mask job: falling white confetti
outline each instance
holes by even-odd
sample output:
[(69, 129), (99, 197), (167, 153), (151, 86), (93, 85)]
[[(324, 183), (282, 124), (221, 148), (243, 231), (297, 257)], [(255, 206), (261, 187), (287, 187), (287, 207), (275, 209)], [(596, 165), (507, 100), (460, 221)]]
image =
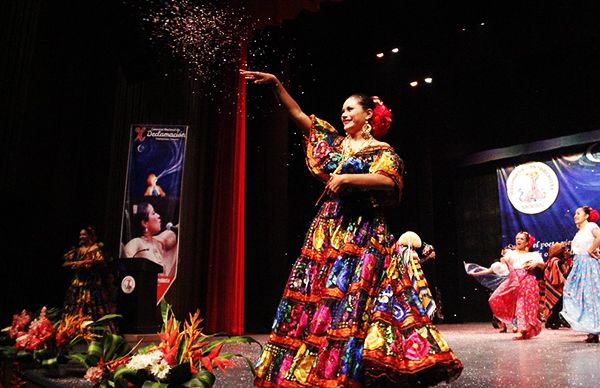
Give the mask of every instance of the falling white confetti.
[(140, 19), (142, 27), (157, 48), (166, 49), (173, 58), (178, 59), (194, 80), (214, 80), (216, 75), (222, 71), (229, 69), (240, 60), (240, 46), (247, 38), (252, 28), (250, 19), (246, 10), (240, 7), (236, 8), (191, 0), (147, 0), (140, 2), (133, 2), (129, 0), (123, 1), (135, 9)]

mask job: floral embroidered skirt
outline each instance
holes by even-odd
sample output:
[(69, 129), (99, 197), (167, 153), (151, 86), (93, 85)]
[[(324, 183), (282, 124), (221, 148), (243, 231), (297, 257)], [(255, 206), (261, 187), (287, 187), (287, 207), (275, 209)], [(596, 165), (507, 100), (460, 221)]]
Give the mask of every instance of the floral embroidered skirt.
[(270, 337), (257, 363), (255, 385), (265, 387), (303, 387), (308, 386), (331, 387), (354, 387), (403, 383), (431, 380), (432, 384), (445, 380), (449, 381), (459, 376), (463, 366), (454, 356), (437, 330), (431, 323), (420, 300), (398, 258), (393, 254), (393, 240), (382, 217), (370, 209), (360, 214), (344, 210), (338, 202), (330, 201), (323, 205), (308, 232), (300, 255), (294, 264), (275, 316)]
[(524, 333), (524, 336), (528, 338), (538, 335), (541, 331), (542, 324), (538, 317), (539, 307), (539, 290), (538, 283), (534, 275), (523, 269), (515, 269), (509, 266), (510, 272), (508, 277), (492, 294), (488, 300), (494, 316), (506, 323), (512, 323), (516, 317), (517, 328), (519, 332)]
[(563, 309), (560, 314), (570, 325), (573, 330), (594, 334), (600, 334), (600, 261), (595, 259), (588, 255), (576, 255), (572, 269), (568, 277), (564, 287), (563, 300)]

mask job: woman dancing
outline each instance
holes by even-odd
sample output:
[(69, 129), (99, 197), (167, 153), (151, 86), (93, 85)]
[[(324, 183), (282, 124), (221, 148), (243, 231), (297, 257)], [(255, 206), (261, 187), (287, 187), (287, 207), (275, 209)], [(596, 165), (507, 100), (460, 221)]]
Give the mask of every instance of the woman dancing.
[(571, 248), (575, 256), (574, 263), (565, 283), (563, 295), (563, 309), (560, 314), (574, 330), (589, 333), (585, 341), (589, 343), (598, 343), (600, 330), (600, 292), (599, 288), (600, 282), (600, 255), (598, 251), (600, 244), (600, 229), (596, 223), (599, 217), (599, 212), (589, 206), (584, 206), (577, 209), (574, 216), (574, 221), (578, 230), (571, 243)]
[[(308, 230), (299, 256), (293, 266), (276, 313), (270, 337), (257, 364), (255, 385), (266, 387), (278, 386), (293, 387), (315, 386), (326, 387), (368, 386), (385, 385), (392, 382), (415, 383), (426, 380), (432, 384), (458, 377), (462, 367), (439, 334), (433, 328), (405, 270), (398, 271), (403, 282), (387, 277), (390, 264), (400, 262), (392, 259), (394, 242), (383, 214), (385, 208), (399, 203), (402, 186), (403, 163), (391, 146), (378, 140), (385, 135), (391, 122), (391, 114), (380, 99), (359, 94), (350, 96), (342, 106), (341, 121), (346, 135), (341, 135), (328, 123), (314, 116), (306, 115), (273, 74), (242, 70), (241, 75), (257, 84), (270, 84), (290, 116), (303, 131), (307, 165), (312, 174), (325, 184), (322, 203)], [(388, 324), (384, 343), (369, 343), (368, 367), (365, 362), (367, 333)], [(396, 308), (405, 315), (393, 317), (390, 313)], [(383, 278), (399, 288), (383, 286)], [(382, 311), (381, 303), (386, 303), (386, 314), (375, 314)], [(434, 368), (436, 380), (427, 379)], [(378, 356), (385, 351), (386, 359)]]
[[(73, 248), (64, 255), (63, 267), (69, 268), (72, 271), (73, 275), (67, 290), (63, 306), (63, 315), (69, 314), (89, 316), (92, 320), (96, 320), (111, 312), (107, 298), (106, 291), (103, 285), (101, 273), (101, 268), (106, 264), (104, 255), (102, 251), (103, 244), (97, 241), (96, 233), (93, 227), (89, 226), (84, 228), (80, 229), (78, 247)], [(117, 330), (113, 322), (108, 326), (113, 332)]]
[(517, 333), (514, 339), (519, 340), (528, 339), (539, 334), (542, 326), (538, 316), (539, 306), (539, 287), (535, 276), (531, 271), (537, 267), (544, 267), (544, 262), (539, 252), (528, 252), (536, 239), (526, 231), (520, 231), (515, 238), (515, 249), (507, 251), (501, 259), (509, 268), (508, 278), (493, 292), (489, 299), (489, 304), (494, 315), (506, 324), (510, 324), (516, 319)]

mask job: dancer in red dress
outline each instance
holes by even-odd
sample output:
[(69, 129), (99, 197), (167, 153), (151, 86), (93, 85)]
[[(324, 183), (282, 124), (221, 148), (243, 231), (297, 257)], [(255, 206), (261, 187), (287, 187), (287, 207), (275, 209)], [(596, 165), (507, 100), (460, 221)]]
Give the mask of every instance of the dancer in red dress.
[(515, 240), (515, 249), (507, 251), (501, 261), (507, 264), (509, 271), (509, 276), (494, 292), (488, 300), (493, 313), (497, 318), (506, 323), (512, 323), (516, 317), (517, 329), (517, 335), (513, 338), (518, 340), (530, 338), (539, 334), (542, 326), (538, 316), (539, 306), (539, 289), (536, 278), (532, 271), (535, 267), (543, 267), (545, 264), (539, 252), (528, 252), (535, 241), (534, 237), (525, 231), (517, 233)]

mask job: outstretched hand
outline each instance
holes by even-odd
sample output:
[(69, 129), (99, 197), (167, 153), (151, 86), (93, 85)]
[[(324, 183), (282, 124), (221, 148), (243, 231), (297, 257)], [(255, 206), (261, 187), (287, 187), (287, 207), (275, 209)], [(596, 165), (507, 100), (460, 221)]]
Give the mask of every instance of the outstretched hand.
[(277, 82), (277, 77), (272, 74), (263, 72), (253, 71), (244, 70), (240, 69), (240, 75), (244, 76), (245, 80), (252, 80), (254, 84), (269, 84)]

